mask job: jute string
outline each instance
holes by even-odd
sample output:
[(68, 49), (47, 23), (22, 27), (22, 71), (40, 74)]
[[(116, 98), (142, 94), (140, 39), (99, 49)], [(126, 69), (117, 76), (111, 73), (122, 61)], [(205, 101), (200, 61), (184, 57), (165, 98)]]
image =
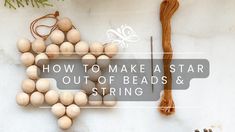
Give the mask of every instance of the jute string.
[(161, 3), (160, 12), (160, 19), (162, 26), (162, 45), (164, 53), (163, 58), (164, 72), (164, 76), (168, 77), (167, 78), (167, 84), (164, 85), (164, 91), (161, 101), (159, 109), (162, 114), (166, 115), (170, 115), (174, 113), (175, 111), (175, 105), (172, 96), (172, 76), (170, 70), (170, 65), (172, 60), (173, 54), (171, 43), (171, 19), (173, 15), (178, 8), (179, 6), (179, 2), (176, 0), (165, 0)]
[[(35, 39), (38, 38), (38, 37), (43, 39), (46, 40), (50, 35), (57, 27), (58, 18), (57, 17), (59, 16), (59, 12), (57, 11), (53, 14), (48, 14), (44, 16), (38, 18), (31, 22), (30, 27), (30, 31), (32, 35)], [(53, 25), (49, 25), (39, 24), (37, 23), (41, 20), (43, 20), (44, 19), (54, 19), (55, 21)], [(38, 28), (43, 28), (41, 27), (48, 28), (50, 29), (49, 33), (45, 34), (40, 34), (38, 30), (40, 29)]]

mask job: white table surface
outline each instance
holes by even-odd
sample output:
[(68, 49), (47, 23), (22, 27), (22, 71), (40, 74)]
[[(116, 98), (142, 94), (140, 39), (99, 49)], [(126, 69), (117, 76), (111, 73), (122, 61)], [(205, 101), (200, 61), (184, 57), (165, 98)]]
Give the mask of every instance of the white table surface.
[[(230, 132), (234, 130), (235, 102), (235, 89), (234, 85), (235, 73), (234, 67), (235, 45), (235, 0), (180, 0), (180, 8), (174, 16), (172, 26), (172, 34), (173, 48), (176, 53), (174, 58), (204, 58), (210, 61), (211, 70), (209, 78), (203, 79), (195, 79), (191, 81), (190, 88), (187, 90), (173, 92), (176, 106), (176, 111), (175, 115), (168, 117), (161, 116), (156, 109), (159, 102), (127, 102), (118, 104), (119, 108), (111, 109), (82, 109), (80, 118), (76, 119), (72, 128), (67, 132), (150, 132), (154, 131), (165, 132), (191, 132), (197, 128), (201, 129), (212, 126), (215, 132)], [(128, 48), (122, 50), (126, 53), (134, 53), (135, 57), (150, 57), (144, 53), (149, 52), (149, 37), (154, 36), (154, 51), (158, 53), (162, 52), (161, 45), (161, 29), (159, 19), (159, 14), (160, 0), (66, 0), (63, 2), (54, 1), (54, 7), (34, 9), (30, 7), (14, 10), (3, 7), (3, 1), (1, 1), (0, 12), (0, 98), (1, 102), (0, 109), (0, 132), (55, 132), (60, 131), (57, 125), (57, 120), (51, 113), (49, 109), (29, 108), (22, 108), (17, 105), (15, 101), (15, 94), (20, 91), (21, 81), (26, 78), (24, 66), (20, 65), (19, 59), (20, 53), (17, 51), (16, 44), (17, 39), (24, 37), (32, 39), (29, 30), (29, 25), (32, 20), (39, 16), (59, 10), (61, 16), (66, 16), (72, 19), (75, 26), (78, 27), (82, 34), (82, 39), (90, 42), (95, 41), (104, 41), (107, 39), (105, 33), (107, 29), (120, 27), (121, 25), (126, 24), (132, 27), (140, 37), (140, 41), (134, 44), (130, 44)], [(125, 57), (123, 54), (119, 57)]]

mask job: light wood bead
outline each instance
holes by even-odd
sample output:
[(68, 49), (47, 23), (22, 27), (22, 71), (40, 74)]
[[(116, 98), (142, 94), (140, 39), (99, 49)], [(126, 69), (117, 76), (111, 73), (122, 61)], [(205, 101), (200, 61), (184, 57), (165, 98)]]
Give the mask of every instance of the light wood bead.
[(43, 51), (47, 48), (46, 47), (45, 43), (43, 39), (35, 39), (32, 43), (32, 50), (36, 53), (40, 53), (45, 52)]
[(112, 95), (108, 94), (109, 95), (105, 95), (103, 98), (103, 101), (104, 105), (109, 106), (115, 106), (117, 102), (116, 101), (116, 97)]
[(46, 49), (46, 53), (48, 57), (48, 58), (53, 59), (55, 59), (60, 56), (59, 55), (60, 50), (59, 46), (54, 44), (49, 44), (51, 45), (48, 45)]
[(23, 65), (27, 67), (34, 64), (34, 59), (35, 59), (33, 54), (29, 52), (26, 52), (22, 54), (20, 59)]
[(87, 96), (84, 92), (80, 91), (76, 93), (74, 97), (74, 101), (76, 105), (77, 104), (79, 106), (83, 106), (87, 104), (88, 100)]
[(33, 92), (35, 93), (32, 93), (30, 97), (30, 101), (33, 106), (41, 106), (44, 102), (44, 95), (42, 93), (38, 92)]
[(87, 83), (85, 80), (84, 82), (81, 86), (81, 89), (85, 91), (87, 94), (91, 94), (92, 93), (92, 89), (96, 87), (94, 82), (90, 80), (87, 80)]
[(109, 44), (107, 44), (104, 49), (104, 53), (111, 58), (117, 54), (118, 52), (118, 48), (117, 44), (111, 43)]
[(50, 38), (52, 43), (56, 44), (60, 44), (64, 42), (65, 37), (64, 33), (60, 30), (55, 30), (51, 33)]
[(76, 54), (79, 54), (77, 55), (82, 56), (88, 53), (89, 51), (89, 47), (88, 43), (87, 43), (83, 41), (79, 42), (75, 45), (75, 50)]
[(109, 93), (110, 91), (110, 87), (108, 83), (100, 84), (102, 83), (97, 83), (96, 85), (97, 91), (99, 94), (103, 96)]
[(60, 46), (60, 50), (62, 54), (62, 55), (67, 56), (71, 56), (73, 54), (74, 50), (74, 45), (73, 45), (69, 42), (65, 42)]
[(59, 103), (57, 103), (53, 105), (51, 109), (51, 111), (57, 118), (58, 116), (58, 118), (63, 116), (64, 114), (65, 116), (66, 108), (63, 104)]
[(23, 92), (21, 92), (17, 94), (16, 97), (16, 101), (18, 105), (23, 106), (27, 106), (29, 103), (29, 95)]
[(102, 105), (102, 96), (98, 94), (97, 95), (91, 94), (89, 97), (89, 104), (93, 106), (97, 106)]
[(111, 61), (109, 57), (105, 55), (102, 55), (97, 58), (97, 64), (101, 67), (99, 68), (104, 69), (108, 67)]
[(73, 119), (77, 117), (78, 115), (79, 117), (80, 112), (80, 108), (76, 105), (74, 104), (72, 104), (68, 106), (66, 110), (66, 115), (71, 118)]
[(72, 104), (74, 99), (74, 95), (70, 92), (63, 92), (61, 93), (59, 99), (60, 97), (60, 102), (64, 105), (68, 105)]
[(20, 39), (19, 39), (17, 43), (18, 50), (23, 53), (26, 52), (30, 51), (30, 49), (31, 45), (29, 40), (24, 38)]
[(33, 92), (35, 89), (35, 85), (36, 85), (34, 81), (30, 79), (27, 79), (23, 80), (21, 85), (22, 89), (24, 92), (29, 94)]
[(90, 46), (90, 50), (91, 54), (96, 55), (94, 56), (99, 56), (99, 55), (103, 54), (103, 52), (104, 48), (102, 44), (98, 42), (94, 42), (96, 43), (92, 43)]
[(35, 58), (35, 64), (40, 67), (42, 67), (44, 65), (49, 63), (49, 59), (47, 55), (45, 53), (42, 53), (38, 54)]
[(49, 90), (45, 95), (45, 102), (50, 105), (52, 105), (58, 102), (59, 98), (59, 94), (54, 90)]
[[(87, 72), (87, 74), (89, 78), (88, 79), (90, 79), (92, 81), (96, 82), (100, 76), (103, 74), (102, 74), (100, 69), (98, 69), (98, 67), (94, 67), (89, 69)], [(99, 70), (98, 72), (95, 72), (96, 71)], [(92, 69), (94, 69), (92, 70)], [(94, 70), (94, 71), (93, 70)]]
[(72, 27), (73, 26), (71, 20), (69, 18), (65, 17), (65, 18), (60, 19), (57, 24), (58, 28), (64, 32), (65, 32), (69, 31)]
[(90, 67), (96, 63), (96, 57), (93, 55), (89, 53), (87, 54), (82, 57), (82, 63), (88, 65), (88, 67)]
[(58, 125), (61, 129), (66, 130), (70, 128), (71, 128), (72, 124), (72, 120), (68, 117), (66, 116), (61, 117), (58, 121)]
[(42, 78), (38, 80), (37, 80), (36, 84), (36, 88), (39, 92), (43, 93), (47, 92), (50, 88), (50, 84), (49, 80)]
[(31, 65), (33, 66), (29, 66), (26, 70), (26, 73), (29, 78), (35, 80), (39, 78), (40, 74), (40, 69), (35, 65)]
[(72, 43), (75, 44), (80, 41), (80, 32), (79, 31), (75, 29), (70, 29), (72, 30), (68, 31), (67, 36), (67, 40)]

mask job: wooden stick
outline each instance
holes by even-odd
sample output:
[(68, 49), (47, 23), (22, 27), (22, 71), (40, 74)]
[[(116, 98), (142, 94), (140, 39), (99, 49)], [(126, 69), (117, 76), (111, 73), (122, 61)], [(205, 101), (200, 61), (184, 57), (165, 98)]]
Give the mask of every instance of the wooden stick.
[(160, 14), (160, 18), (162, 26), (162, 45), (164, 53), (163, 58), (164, 72), (164, 76), (168, 77), (167, 78), (167, 82), (164, 86), (164, 91), (161, 101), (159, 109), (162, 114), (166, 115), (170, 115), (174, 113), (175, 111), (175, 107), (174, 102), (172, 96), (172, 76), (170, 70), (170, 66), (172, 59), (173, 53), (171, 45), (171, 18), (179, 6), (179, 2), (176, 0), (165, 0), (161, 3)]

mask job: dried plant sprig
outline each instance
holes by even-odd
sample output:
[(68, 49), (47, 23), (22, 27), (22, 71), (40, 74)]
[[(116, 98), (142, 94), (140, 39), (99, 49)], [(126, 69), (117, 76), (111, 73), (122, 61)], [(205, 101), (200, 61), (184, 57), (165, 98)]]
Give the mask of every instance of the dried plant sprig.
[(50, 2), (49, 0), (5, 0), (4, 5), (6, 7), (16, 9), (22, 7), (29, 6), (31, 5), (33, 7), (37, 7), (37, 8), (49, 6), (53, 6)]
[(13, 4), (11, 0), (5, 0), (4, 5), (6, 7), (7, 7), (11, 8), (16, 9), (15, 4), (14, 6), (14, 2)]

